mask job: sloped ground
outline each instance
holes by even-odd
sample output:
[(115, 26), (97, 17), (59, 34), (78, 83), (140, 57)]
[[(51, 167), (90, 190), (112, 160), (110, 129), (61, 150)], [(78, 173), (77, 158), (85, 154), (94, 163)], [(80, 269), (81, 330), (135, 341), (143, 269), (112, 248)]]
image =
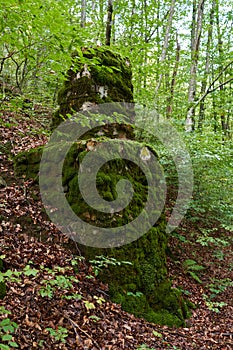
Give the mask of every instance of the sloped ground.
[[(7, 281), (7, 296), (0, 301), (0, 305), (12, 312), (8, 317), (19, 325), (14, 334), (14, 341), (19, 344), (19, 349), (99, 349), (103, 350), (118, 349), (137, 349), (144, 344), (153, 349), (209, 349), (224, 350), (233, 348), (232, 317), (233, 310), (232, 297), (232, 287), (228, 286), (222, 288), (223, 281), (229, 281), (232, 277), (232, 253), (230, 245), (218, 247), (210, 243), (207, 247), (195, 242), (200, 228), (204, 225), (201, 220), (196, 224), (187, 218), (177, 232), (177, 237), (172, 237), (170, 241), (171, 256), (168, 260), (169, 272), (173, 279), (174, 286), (180, 287), (197, 306), (190, 320), (187, 320), (187, 327), (177, 329), (151, 324), (122, 311), (119, 305), (111, 303), (108, 297), (108, 288), (95, 277), (91, 266), (83, 259), (75, 259), (79, 254), (77, 247), (58, 231), (48, 220), (41, 204), (38, 187), (34, 182), (15, 179), (12, 162), (8, 157), (17, 152), (46, 143), (47, 137), (44, 131), (48, 124), (48, 110), (44, 110), (41, 106), (36, 106), (32, 118), (24, 112), (11, 112), (6, 110), (2, 112), (1, 135), (1, 176), (7, 183), (7, 187), (1, 186), (0, 227), (0, 255), (4, 255), (5, 270), (22, 270), (29, 265), (19, 277), (19, 281)], [(199, 284), (184, 268), (183, 262), (188, 259), (194, 260), (206, 269), (196, 274), (203, 281)], [(203, 294), (210, 296), (209, 283), (213, 283), (215, 278), (215, 283), (216, 295), (211, 301), (226, 304), (212, 312), (203, 298)], [(47, 328), (55, 329), (58, 333), (65, 329), (64, 342), (55, 339)], [(218, 229), (214, 232), (215, 238), (229, 236), (230, 241), (230, 233)], [(8, 316), (0, 313), (0, 320)], [(75, 294), (76, 298), (69, 298)], [(187, 242), (182, 241), (184, 236)]]

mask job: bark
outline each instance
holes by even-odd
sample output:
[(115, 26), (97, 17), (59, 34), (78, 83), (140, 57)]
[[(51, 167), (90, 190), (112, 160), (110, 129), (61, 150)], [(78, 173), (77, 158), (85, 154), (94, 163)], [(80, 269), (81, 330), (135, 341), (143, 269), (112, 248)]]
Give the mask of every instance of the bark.
[[(167, 55), (167, 51), (169, 43), (171, 29), (172, 25), (173, 17), (175, 9), (175, 0), (172, 0), (170, 7), (169, 16), (167, 25), (166, 30), (162, 52), (160, 58), (160, 66), (165, 60)], [(162, 80), (163, 76), (163, 72), (159, 75), (159, 79), (157, 85), (155, 89), (155, 94), (157, 94), (161, 85)]]
[(167, 118), (170, 118), (172, 114), (173, 104), (174, 95), (174, 91), (176, 80), (177, 73), (178, 71), (180, 56), (180, 45), (178, 39), (178, 33), (176, 33), (176, 59), (173, 71), (172, 78), (170, 86), (170, 94), (168, 98), (167, 107)]
[(113, 0), (108, 0), (108, 13), (107, 17), (106, 32), (106, 40), (105, 42), (106, 46), (110, 46), (111, 41), (112, 29), (113, 13)]
[(84, 28), (86, 24), (86, 0), (82, 0), (81, 5), (81, 27)]
[(190, 77), (188, 93), (188, 103), (190, 107), (188, 109), (185, 124), (185, 129), (188, 133), (194, 129), (194, 117), (195, 111), (194, 104), (196, 92), (196, 86), (197, 70), (199, 54), (200, 43), (202, 30), (202, 23), (204, 12), (204, 4), (205, 0), (199, 0), (197, 11), (196, 8), (196, 1), (194, 0), (193, 7), (193, 14), (191, 34), (191, 58)]
[[(220, 92), (220, 102), (219, 102), (221, 107), (220, 110), (220, 115), (221, 125), (223, 133), (223, 139), (224, 141), (224, 137), (228, 135), (229, 125), (227, 121), (225, 108), (223, 107), (225, 106), (224, 91), (223, 75), (222, 73), (219, 77), (219, 87), (218, 85)], [(217, 29), (218, 39), (218, 43), (219, 63), (220, 61), (219, 68), (220, 72), (224, 71), (223, 70), (223, 67), (222, 62), (224, 58), (223, 45), (222, 33), (221, 33), (219, 17), (219, 9), (218, 2), (217, 0), (216, 7), (216, 17)], [(228, 82), (232, 81), (231, 77), (229, 80), (228, 78)]]
[[(214, 16), (216, 5), (216, 0), (213, 0), (212, 5), (212, 7), (210, 11), (210, 18), (208, 30), (208, 36), (206, 48), (206, 53), (205, 64), (204, 75), (201, 88), (201, 96), (205, 93), (207, 86), (208, 77), (210, 72), (210, 49), (212, 41), (213, 28)], [(202, 130), (202, 125), (204, 118), (205, 110), (205, 106), (204, 99), (200, 102), (199, 115), (198, 128)]]

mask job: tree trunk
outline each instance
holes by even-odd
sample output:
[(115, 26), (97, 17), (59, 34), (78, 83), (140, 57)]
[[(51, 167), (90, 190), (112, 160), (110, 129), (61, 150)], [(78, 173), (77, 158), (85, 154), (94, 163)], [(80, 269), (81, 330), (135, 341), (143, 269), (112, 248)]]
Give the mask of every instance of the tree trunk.
[[(169, 43), (170, 35), (172, 24), (173, 16), (174, 14), (176, 1), (174, 0), (172, 0), (171, 3), (169, 12), (169, 16), (166, 28), (165, 38), (164, 39), (164, 43), (162, 51), (159, 62), (160, 68), (162, 63), (165, 61), (167, 53), (167, 51)], [(155, 94), (156, 96), (158, 92), (161, 85), (162, 80), (163, 76), (163, 72), (159, 75), (159, 79), (157, 85), (155, 89)]]
[(107, 11), (108, 11), (107, 17), (106, 30), (106, 40), (105, 42), (106, 46), (110, 46), (111, 40), (112, 30), (113, 14), (113, 0), (108, 0), (108, 7)]
[[(208, 29), (208, 36), (206, 48), (206, 56), (205, 61), (204, 76), (202, 81), (201, 92), (201, 97), (205, 92), (207, 87), (207, 83), (210, 71), (210, 51), (212, 40), (213, 28), (214, 16), (216, 4), (216, 0), (213, 0), (212, 5), (212, 7), (210, 11), (210, 17)], [(205, 105), (204, 98), (200, 103), (199, 113), (198, 128), (198, 129), (202, 130), (202, 124), (204, 119), (205, 109)]]
[[(150, 216), (151, 212), (158, 212), (161, 201), (160, 189), (161, 185), (159, 171), (156, 164), (151, 168), (154, 162), (153, 157), (143, 158), (146, 153), (157, 155), (149, 146), (137, 140), (131, 123), (108, 122), (107, 116), (106, 123), (87, 131), (70, 147), (70, 137), (66, 143), (67, 133), (61, 132), (62, 141), (54, 146), (49, 146), (45, 152), (45, 156), (52, 152), (45, 163), (44, 169), (40, 168), (40, 180), (42, 175), (45, 179), (45, 192), (50, 188), (49, 206), (58, 208), (59, 194), (65, 192), (66, 199), (74, 214), (84, 223), (84, 230), (73, 226), (76, 222), (68, 215), (63, 215), (58, 209), (50, 212), (50, 219), (62, 218), (62, 226), (69, 237), (75, 239), (79, 248), (86, 258), (90, 260), (114, 261), (100, 275), (101, 279), (108, 284), (110, 297), (113, 301), (121, 304), (123, 309), (151, 322), (179, 326), (185, 325), (185, 320), (189, 314), (187, 306), (179, 290), (173, 287), (167, 273), (166, 258), (168, 235), (166, 231), (166, 218), (162, 208), (160, 216), (156, 222), (151, 223)], [(75, 55), (72, 67), (68, 72), (66, 81), (58, 96), (59, 109), (55, 116), (63, 115), (66, 119), (68, 112), (75, 119), (75, 111), (85, 111), (82, 116), (78, 113), (77, 118), (83, 117), (91, 126), (94, 111), (87, 115), (89, 106), (97, 109), (102, 117), (106, 112), (105, 96), (109, 102), (124, 102), (123, 106), (129, 102), (133, 102), (133, 92), (131, 67), (128, 60), (110, 50), (97, 47), (83, 50)], [(125, 195), (125, 191), (118, 196), (118, 185), (120, 180), (127, 178), (133, 188), (133, 195), (128, 204), (122, 209), (117, 206), (117, 210), (106, 211), (95, 208), (96, 198), (91, 197), (92, 201), (87, 203), (80, 188), (80, 179), (89, 194), (93, 196), (93, 189), (90, 185), (93, 180), (100, 197), (112, 206), (112, 202)], [(21, 171), (21, 175), (30, 165), (35, 167), (35, 148), (33, 155), (31, 151), (17, 155), (15, 161), (16, 169)], [(83, 169), (83, 162), (91, 155), (93, 163), (98, 162), (98, 150), (103, 150), (100, 158), (105, 160), (95, 176), (92, 168), (88, 168), (88, 174)], [(62, 147), (69, 147), (61, 171), (57, 168), (61, 161), (61, 153)], [(155, 177), (156, 182), (155, 186), (151, 187), (145, 174), (145, 168), (151, 169), (149, 176)], [(108, 110), (111, 119), (116, 111), (127, 116), (125, 109), (117, 111), (112, 103)], [(114, 144), (121, 151), (122, 158), (110, 152)], [(135, 154), (139, 159), (138, 163), (129, 160), (125, 155)], [(92, 226), (90, 237), (86, 240), (88, 235), (85, 226)], [(98, 58), (98, 66), (92, 64), (94, 58)], [(60, 177), (59, 183), (63, 187), (59, 190), (56, 181)], [(119, 228), (123, 228), (123, 232), (111, 233)], [(134, 115), (133, 105), (130, 109), (130, 116)], [(64, 120), (55, 118), (57, 125)], [(69, 126), (74, 129), (71, 118)], [(107, 162), (109, 153), (112, 159)], [(40, 181), (41, 191), (44, 183)], [(53, 211), (56, 217), (51, 217)], [(142, 220), (137, 220), (139, 214)], [(130, 225), (136, 220), (136, 225)], [(151, 198), (149, 205), (147, 198)], [(103, 91), (103, 86), (108, 91)], [(110, 149), (105, 147), (111, 145)]]
[[(228, 135), (229, 125), (227, 121), (225, 105), (225, 99), (224, 88), (223, 79), (224, 75), (222, 73), (219, 77), (219, 92), (220, 100), (219, 102), (220, 108), (219, 107), (220, 115), (221, 126), (223, 134), (223, 142), (227, 135)], [(219, 9), (218, 0), (216, 3), (216, 19), (217, 25), (218, 43), (219, 63), (219, 71), (223, 73), (223, 64), (222, 64), (224, 57), (223, 42), (219, 18)]]
[(198, 8), (196, 11), (196, 1), (194, 0), (193, 5), (193, 11), (191, 35), (191, 58), (190, 77), (188, 93), (188, 105), (189, 105), (186, 118), (185, 125), (185, 130), (188, 132), (194, 130), (194, 122), (195, 108), (194, 104), (195, 100), (196, 90), (197, 68), (199, 55), (200, 42), (202, 30), (202, 24), (204, 12), (204, 0), (199, 0)]
[(177, 73), (178, 71), (180, 56), (180, 45), (178, 41), (178, 33), (176, 33), (176, 59), (173, 71), (172, 78), (170, 86), (170, 91), (169, 96), (167, 102), (167, 118), (170, 118), (172, 114), (173, 104), (174, 95), (174, 91), (176, 80)]
[(81, 3), (81, 27), (84, 28), (86, 24), (86, 0), (82, 0)]

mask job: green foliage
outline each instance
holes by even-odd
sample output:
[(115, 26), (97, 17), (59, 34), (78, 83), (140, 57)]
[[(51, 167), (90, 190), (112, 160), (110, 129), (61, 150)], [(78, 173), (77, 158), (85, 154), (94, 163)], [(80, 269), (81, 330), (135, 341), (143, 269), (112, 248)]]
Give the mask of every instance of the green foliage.
[(120, 266), (123, 264), (128, 265), (132, 265), (132, 263), (128, 261), (117, 261), (117, 259), (110, 257), (106, 257), (102, 255), (100, 256), (96, 256), (94, 260), (90, 260), (91, 265), (93, 266), (95, 275), (97, 276), (102, 269), (107, 268), (110, 266)]
[(218, 313), (221, 311), (220, 309), (228, 304), (224, 302), (211, 301), (207, 295), (205, 294), (203, 294), (203, 297), (205, 301), (207, 308), (212, 311)]
[[(11, 318), (4, 318), (4, 319), (0, 321), (0, 349), (5, 350), (9, 350), (12, 348), (18, 348), (18, 344), (17, 343), (13, 341), (13, 337), (12, 332), (13, 334), (18, 327), (18, 325), (14, 322), (9, 319)], [(7, 310), (2, 306), (0, 306), (0, 315), (7, 315), (11, 314), (11, 312)]]
[(204, 270), (206, 268), (201, 265), (199, 265), (196, 261), (191, 259), (188, 259), (184, 261), (183, 266), (186, 271), (190, 274), (193, 279), (194, 279), (199, 283), (203, 283), (197, 274), (197, 273)]
[(203, 246), (209, 246), (210, 242), (211, 243), (217, 246), (228, 246), (230, 243), (226, 239), (216, 238), (212, 236), (208, 235), (213, 231), (218, 229), (209, 229), (211, 230), (205, 229), (200, 229), (202, 235), (199, 236), (196, 240), (196, 242), (200, 243)]
[(231, 198), (233, 198), (233, 165), (232, 161), (233, 157), (233, 150), (229, 141), (222, 144), (221, 135), (208, 131), (200, 135), (198, 132), (186, 137), (189, 144), (189, 148), (193, 163), (193, 167), (195, 176), (195, 180), (194, 197), (190, 207), (200, 214), (205, 213), (206, 218), (219, 220), (223, 226), (230, 228), (233, 217), (233, 204)]
[[(45, 297), (52, 298), (55, 291), (59, 290), (67, 290), (72, 289), (73, 285), (73, 283), (79, 283), (78, 279), (73, 276), (65, 275), (64, 276), (65, 271), (70, 268), (64, 268), (57, 266), (53, 268), (55, 269), (44, 268), (48, 274), (48, 279), (41, 280), (41, 284), (44, 286), (40, 288), (39, 292), (42, 297)], [(79, 295), (73, 294), (69, 297), (71, 298), (75, 298), (79, 299)]]
[(164, 336), (162, 334), (156, 331), (154, 331), (152, 332), (155, 337), (157, 337), (161, 338)]
[(213, 279), (213, 282), (209, 284), (208, 283), (208, 288), (211, 293), (209, 298), (211, 299), (216, 297), (219, 294), (224, 292), (226, 288), (231, 287), (233, 286), (233, 282), (230, 278), (227, 278), (223, 279), (220, 280), (218, 279)]
[(206, 305), (208, 309), (214, 312), (218, 313), (222, 310), (220, 309), (228, 304), (222, 301), (214, 301), (212, 300), (225, 291), (228, 287), (232, 287), (233, 286), (233, 282), (230, 278), (226, 278), (224, 279), (213, 279), (212, 282), (207, 285), (208, 289), (210, 293), (209, 295), (205, 294), (203, 294), (203, 298), (205, 301)]
[(46, 329), (50, 334), (56, 341), (61, 341), (62, 343), (66, 343), (66, 339), (68, 336), (68, 330), (66, 328), (59, 326), (55, 329), (51, 328), (46, 328)]

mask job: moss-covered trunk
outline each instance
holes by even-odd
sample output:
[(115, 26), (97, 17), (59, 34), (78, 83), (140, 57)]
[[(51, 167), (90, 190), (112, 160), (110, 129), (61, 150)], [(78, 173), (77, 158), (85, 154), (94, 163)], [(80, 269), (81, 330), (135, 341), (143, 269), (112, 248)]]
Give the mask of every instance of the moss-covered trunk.
[[(166, 223), (163, 212), (159, 219), (147, 232), (138, 239), (117, 248), (94, 248), (80, 244), (80, 249), (89, 260), (94, 260), (97, 265), (104, 262), (96, 256), (101, 256), (110, 259), (107, 268), (100, 272), (100, 278), (109, 285), (109, 292), (112, 300), (121, 304), (123, 309), (152, 322), (170, 325), (184, 325), (184, 320), (189, 313), (179, 290), (171, 288), (171, 283), (167, 276), (166, 260), (167, 238), (165, 229)], [(102, 212), (94, 209), (85, 202), (79, 190), (79, 172), (82, 161), (86, 155), (108, 140), (112, 142), (118, 142), (122, 150), (133, 144), (142, 149), (149, 146), (137, 141), (135, 137), (133, 127), (128, 124), (119, 124), (115, 123), (102, 128), (97, 128), (86, 134), (73, 144), (66, 157), (63, 167), (62, 182), (67, 200), (73, 211), (84, 221), (96, 227), (117, 227), (125, 225), (135, 219), (143, 210), (148, 194), (148, 185), (146, 177), (140, 166), (126, 159), (118, 159), (106, 162), (100, 169), (96, 178), (97, 187), (101, 197), (110, 203), (117, 198), (116, 187), (120, 179), (128, 179), (133, 186), (134, 194), (130, 203), (126, 208), (113, 213)], [(53, 115), (52, 128), (60, 124), (62, 120), (68, 118), (67, 113), (74, 115), (77, 110), (85, 112), (103, 102), (133, 102), (133, 91), (131, 79), (131, 68), (128, 60), (113, 52), (108, 48), (80, 49), (73, 57), (73, 65), (68, 73), (66, 81), (58, 96), (59, 110)], [(27, 172), (29, 176), (36, 172), (41, 157), (36, 153), (36, 158), (32, 151), (17, 156), (16, 161), (16, 168), (19, 173)], [(155, 202), (160, 200), (159, 195), (155, 189), (154, 198)], [(156, 152), (151, 149), (152, 154), (156, 157)], [(146, 226), (147, 217), (143, 219)], [(33, 166), (33, 171), (27, 170)], [(89, 182), (87, 177), (87, 187)]]

